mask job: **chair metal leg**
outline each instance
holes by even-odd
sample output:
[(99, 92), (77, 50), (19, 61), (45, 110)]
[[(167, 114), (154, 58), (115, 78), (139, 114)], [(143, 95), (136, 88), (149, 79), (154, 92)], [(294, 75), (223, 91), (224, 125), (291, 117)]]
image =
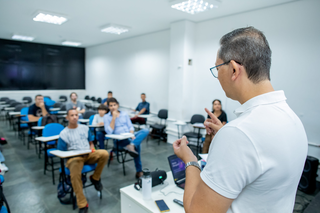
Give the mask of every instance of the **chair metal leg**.
[(52, 157), (50, 157), (51, 161), (51, 165), (52, 175), (53, 185), (55, 185), (55, 181), (54, 170), (54, 162)]

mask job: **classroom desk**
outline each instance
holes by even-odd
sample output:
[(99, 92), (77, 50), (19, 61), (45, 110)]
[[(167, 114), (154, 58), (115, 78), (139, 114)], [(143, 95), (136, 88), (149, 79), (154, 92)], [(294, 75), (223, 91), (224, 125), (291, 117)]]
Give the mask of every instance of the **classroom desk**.
[[(192, 125), (193, 127), (198, 129), (198, 135), (200, 135), (200, 133), (201, 129), (205, 129), (205, 127), (203, 123), (196, 123)], [(198, 137), (197, 140), (197, 149), (196, 156), (198, 156), (199, 152), (199, 144), (201, 137)]]
[(11, 111), (15, 110), (15, 107), (5, 107), (4, 110), (7, 111)]
[(59, 99), (59, 102), (65, 102), (67, 100), (63, 99)]
[[(35, 140), (39, 142), (39, 150), (38, 157), (40, 160), (41, 148), (41, 144), (44, 143), (45, 147), (44, 146), (45, 158), (46, 161), (44, 162), (48, 161), (47, 153), (46, 149), (47, 151), (47, 142), (48, 142), (52, 141), (57, 140), (59, 139), (59, 135), (55, 135), (55, 136), (46, 137), (42, 136), (40, 137), (36, 137)], [(46, 171), (46, 168), (45, 169)]]
[(139, 115), (135, 114), (131, 113), (130, 114), (129, 113), (130, 117), (135, 117), (137, 115), (137, 117), (144, 118), (150, 118), (154, 116), (151, 114), (143, 114)]
[(0, 105), (2, 105), (6, 103), (5, 101), (0, 101)]
[(18, 112), (9, 112), (10, 117), (11, 116), (20, 115), (21, 114), (20, 111)]
[(182, 138), (180, 136), (180, 128), (178, 127), (186, 125), (186, 122), (180, 121), (178, 121), (174, 123), (177, 127), (178, 133), (178, 139)]
[(89, 104), (94, 102), (92, 100), (88, 100), (82, 99), (84, 100), (79, 100), (80, 102), (85, 103), (89, 103)]
[[(164, 182), (164, 184), (161, 184), (152, 188), (152, 200), (144, 200), (142, 194), (142, 190), (138, 191), (134, 188), (134, 184), (124, 187), (120, 189), (121, 199), (121, 213), (130, 213), (134, 212), (145, 213), (158, 213), (160, 212), (156, 204), (155, 205), (155, 200), (159, 200), (163, 199), (169, 208), (170, 212), (177, 213), (185, 213), (184, 208), (177, 204), (173, 202), (173, 199), (177, 199), (183, 202), (183, 196), (184, 190), (176, 186), (173, 179), (172, 172), (167, 172), (167, 178)], [(170, 192), (176, 192), (174, 193), (167, 194)], [(163, 195), (162, 192), (168, 196)]]
[(67, 111), (58, 111), (57, 114), (67, 114)]
[(43, 130), (44, 128), (44, 126), (33, 126), (32, 129), (35, 130)]
[(61, 109), (59, 108), (51, 108), (48, 110), (53, 111), (59, 111)]
[(81, 123), (89, 123), (89, 119), (79, 119), (77, 120)]
[(112, 139), (121, 140), (122, 140), (134, 137), (134, 134), (130, 133), (125, 133), (123, 134), (118, 135), (114, 134), (107, 134), (104, 136)]

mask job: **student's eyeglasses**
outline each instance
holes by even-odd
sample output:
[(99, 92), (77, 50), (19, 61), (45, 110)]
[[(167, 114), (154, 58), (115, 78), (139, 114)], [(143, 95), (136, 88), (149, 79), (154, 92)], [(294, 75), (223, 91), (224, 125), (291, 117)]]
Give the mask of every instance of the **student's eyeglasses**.
[[(229, 64), (231, 60), (228, 61), (218, 65), (211, 68), (210, 69), (210, 70), (212, 74), (215, 78), (218, 78), (218, 71), (217, 67), (219, 67), (223, 65)], [(243, 65), (239, 62), (235, 61), (237, 63), (241, 65)]]

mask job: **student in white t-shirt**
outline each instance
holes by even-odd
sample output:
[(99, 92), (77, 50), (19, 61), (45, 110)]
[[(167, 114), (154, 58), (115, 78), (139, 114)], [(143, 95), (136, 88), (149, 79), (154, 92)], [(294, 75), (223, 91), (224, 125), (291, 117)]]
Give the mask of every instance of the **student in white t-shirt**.
[(293, 211), (297, 187), (302, 173), (307, 153), (307, 137), (301, 121), (288, 105), (283, 91), (274, 91), (270, 81), (271, 50), (263, 33), (252, 27), (235, 29), (221, 38), (216, 61), (216, 66), (210, 69), (214, 77), (218, 79), (227, 97), (240, 102), (241, 106), (235, 110), (237, 118), (224, 126), (207, 108), (206, 111), (210, 117), (204, 123), (209, 134), (215, 134), (209, 149), (206, 168), (201, 172), (197, 165), (197, 159), (187, 145), (189, 141), (184, 137), (174, 142), (173, 147), (176, 155), (186, 163), (186, 180), (184, 196), (184, 207), (187, 213), (226, 213), (288, 213)]
[(99, 147), (100, 149), (104, 149), (105, 147), (104, 140), (105, 142), (105, 136), (104, 123), (104, 119), (103, 119), (105, 114), (109, 111), (107, 106), (106, 106), (102, 104), (98, 107), (98, 114), (95, 115), (92, 122), (92, 125), (97, 125), (102, 127), (100, 127), (96, 128), (96, 135), (97, 139), (99, 142)]

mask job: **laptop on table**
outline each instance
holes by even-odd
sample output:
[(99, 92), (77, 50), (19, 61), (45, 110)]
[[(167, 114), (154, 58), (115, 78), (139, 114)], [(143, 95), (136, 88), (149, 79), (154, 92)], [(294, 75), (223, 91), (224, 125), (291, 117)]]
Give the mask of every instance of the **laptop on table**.
[(175, 155), (172, 155), (168, 157), (169, 164), (171, 169), (174, 181), (177, 186), (183, 189), (184, 189), (185, 185), (185, 166), (184, 162)]

